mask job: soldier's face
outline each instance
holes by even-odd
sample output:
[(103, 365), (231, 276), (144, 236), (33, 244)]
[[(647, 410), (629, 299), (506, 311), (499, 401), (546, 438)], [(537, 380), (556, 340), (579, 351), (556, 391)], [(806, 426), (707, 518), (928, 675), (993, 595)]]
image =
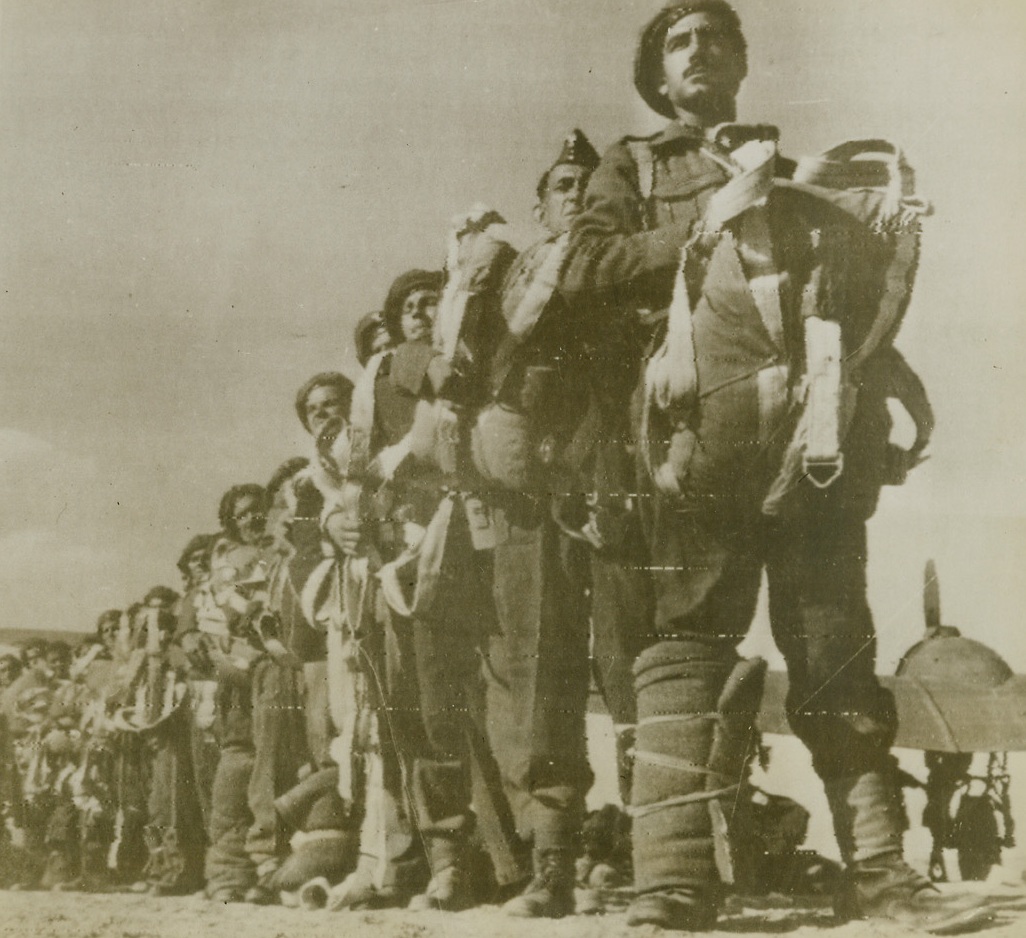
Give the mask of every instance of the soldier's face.
[(660, 89), (675, 107), (702, 114), (736, 98), (743, 76), (743, 66), (734, 41), (719, 18), (707, 12), (697, 12), (685, 15), (668, 29), (663, 45), (663, 62), (664, 82)]
[(439, 297), (438, 292), (434, 290), (414, 290), (408, 294), (404, 300), (400, 320), (400, 326), (405, 341), (418, 341), (430, 337), (434, 316), (437, 309)]
[(581, 166), (563, 164), (555, 166), (550, 170), (544, 195), (536, 207), (536, 220), (553, 234), (560, 235), (569, 230), (575, 218), (580, 214), (583, 204), (584, 193), (590, 173)]
[(25, 664), (26, 668), (34, 672), (38, 675), (46, 677), (50, 676), (50, 670), (43, 652), (35, 649), (31, 649), (27, 652)]
[(312, 436), (316, 439), (320, 437), (326, 426), (331, 423), (340, 424), (348, 418), (348, 410), (344, 399), (339, 389), (332, 386), (320, 386), (315, 388), (308, 394), (304, 407), (307, 425)]
[(202, 581), (208, 571), (207, 557), (205, 551), (201, 550), (195, 552), (188, 557), (186, 561), (186, 568), (188, 572), (188, 582), (192, 584), (196, 584)]
[(69, 677), (70, 663), (70, 659), (62, 653), (55, 653), (47, 655), (47, 664), (48, 668), (53, 675), (60, 679), (65, 680)]
[(234, 505), (232, 515), (237, 529), (240, 542), (247, 545), (254, 545), (259, 542), (264, 530), (266, 518), (255, 497), (250, 495), (245, 495), (237, 500)]
[(120, 631), (120, 622), (117, 620), (108, 620), (101, 626), (100, 634), (102, 641), (109, 651), (116, 643), (117, 638)]

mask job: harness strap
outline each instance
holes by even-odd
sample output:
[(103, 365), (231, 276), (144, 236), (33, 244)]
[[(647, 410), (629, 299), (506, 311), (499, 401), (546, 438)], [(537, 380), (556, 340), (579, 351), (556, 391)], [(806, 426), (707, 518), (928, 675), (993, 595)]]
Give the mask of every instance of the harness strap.
[(543, 260), (530, 275), (530, 282), (512, 311), (502, 307), (508, 330), (500, 340), (492, 359), (496, 367), (491, 379), (491, 388), (496, 395), (501, 392), (509, 375), (517, 361), (516, 351), (532, 333), (555, 293), (566, 257), (570, 233), (564, 233), (550, 244)]
[[(807, 383), (805, 420), (806, 430), (803, 463), (804, 473), (817, 488), (827, 488), (839, 477), (843, 469), (843, 455), (841, 451), (841, 422), (842, 370), (841, 328), (839, 323), (822, 319), (816, 315), (807, 315), (804, 320), (806, 351)], [(814, 275), (810, 282), (819, 278)]]
[(767, 209), (764, 203), (747, 211), (741, 218), (737, 249), (746, 273), (750, 291), (765, 329), (777, 350), (784, 353), (783, 316), (780, 297), (780, 285), (781, 275), (775, 264)]
[[(381, 566), (376, 575), (382, 587), (382, 595), (391, 609), (401, 616), (409, 618), (426, 611), (433, 603), (440, 577), (448, 530), (452, 515), (456, 494), (450, 493), (443, 498), (420, 540), (406, 549), (398, 558)], [(416, 583), (412, 600), (407, 600), (399, 578), (399, 571), (416, 563)]]
[(694, 402), (697, 392), (697, 374), (691, 306), (685, 276), (688, 248), (684, 247), (682, 253), (668, 315), (666, 335), (663, 342), (647, 363), (645, 373), (646, 402), (653, 404), (663, 411), (677, 404), (685, 408)]
[[(698, 377), (691, 303), (685, 274), (690, 249), (703, 236), (718, 231), (733, 218), (743, 216), (740, 239), (735, 247), (748, 268), (746, 276), (762, 321), (774, 342), (782, 347), (783, 331), (779, 292), (779, 275), (775, 267), (765, 204), (772, 187), (776, 150), (775, 142), (752, 140), (740, 147), (728, 165), (735, 175), (709, 199), (704, 226), (699, 226), (693, 239), (683, 248), (668, 315), (666, 337), (647, 363), (644, 377), (645, 385), (640, 432), (643, 457), (658, 488), (669, 494), (680, 494), (680, 484), (673, 467), (666, 461), (654, 465), (650, 451), (651, 407), (684, 415), (696, 406), (698, 397)], [(644, 176), (651, 161), (651, 152), (647, 143), (631, 141), (628, 146), (637, 161), (640, 153), (648, 153), (647, 161), (638, 162), (639, 180)], [(779, 401), (760, 401), (760, 413), (768, 416), (779, 409)], [(725, 158), (712, 145), (702, 148), (710, 158), (722, 164)], [(782, 382), (773, 381), (759, 384), (769, 393), (778, 392)]]
[(529, 286), (517, 306), (507, 318), (507, 326), (512, 336), (521, 341), (529, 335), (539, 320), (543, 311), (552, 298), (559, 281), (559, 276), (566, 258), (569, 236), (568, 232), (554, 240), (544, 260), (534, 273)]

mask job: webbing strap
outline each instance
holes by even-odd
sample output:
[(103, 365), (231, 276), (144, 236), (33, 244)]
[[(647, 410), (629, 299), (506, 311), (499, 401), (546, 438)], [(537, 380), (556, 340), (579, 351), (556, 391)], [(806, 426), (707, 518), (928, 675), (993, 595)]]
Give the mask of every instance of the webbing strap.
[(666, 410), (675, 404), (686, 405), (694, 400), (697, 390), (697, 374), (691, 306), (685, 276), (688, 248), (684, 247), (682, 252), (668, 315), (666, 335), (663, 342), (647, 363), (645, 373), (646, 401), (650, 401), (662, 410)]
[(434, 345), (442, 354), (446, 360), (451, 362), (455, 356), (468, 304), (473, 294), (469, 291), (460, 288), (460, 278), (454, 275), (447, 284), (439, 301), (438, 310), (434, 326)]
[[(779, 295), (779, 275), (775, 267), (765, 204), (772, 187), (777, 145), (771, 141), (751, 140), (733, 153), (730, 167), (735, 174), (709, 201), (704, 222), (696, 231), (695, 238), (683, 248), (668, 315), (666, 337), (647, 363), (644, 376), (645, 386), (640, 432), (643, 458), (657, 487), (668, 494), (680, 494), (680, 483), (672, 466), (652, 459), (650, 444), (651, 408), (686, 413), (696, 405), (698, 377), (691, 305), (685, 273), (689, 252), (694, 242), (739, 216), (762, 215), (742, 222), (740, 255), (747, 264), (749, 284), (762, 320), (774, 341), (782, 343), (782, 317)], [(724, 157), (708, 147), (710, 157), (722, 162)], [(768, 412), (771, 408), (768, 403), (760, 406)]]
[(449, 232), (446, 265), (447, 279), (439, 300), (433, 325), (433, 345), (448, 361), (452, 361), (456, 350), (470, 293), (464, 288), (459, 264), (461, 237), (471, 230), (470, 223), (472, 215), (482, 207), (475, 206), (466, 216), (454, 218)]
[(299, 597), (300, 607), (307, 622), (319, 630), (338, 631), (346, 624), (341, 593), (341, 586), (338, 580), (340, 574), (338, 562), (333, 556), (320, 561), (307, 578)]
[(784, 349), (783, 317), (780, 298), (780, 275), (774, 260), (767, 206), (761, 205), (753, 208), (742, 216), (737, 247), (746, 272), (751, 293), (762, 322), (774, 345), (782, 353)]
[(569, 231), (553, 242), (543, 262), (536, 270), (528, 288), (507, 321), (507, 326), (512, 336), (522, 341), (533, 330), (555, 291), (567, 252), (569, 241)]
[[(339, 769), (337, 788), (338, 794), (350, 804), (354, 799), (354, 755), (357, 750), (357, 726), (361, 710), (366, 707), (366, 701), (361, 700), (361, 676), (356, 662), (351, 639), (345, 637), (341, 631), (332, 629), (327, 633), (327, 689), (329, 716), (336, 732), (329, 745), (329, 750)], [(360, 596), (361, 603), (365, 601), (365, 596)], [(358, 630), (354, 625), (353, 632)]]
[(289, 845), (294, 851), (308, 844), (317, 842), (341, 840), (351, 836), (348, 831), (335, 829), (321, 829), (313, 831), (295, 831), (290, 838)]
[(843, 469), (843, 457), (841, 451), (841, 397), (842, 393), (841, 340), (841, 328), (839, 323), (822, 319), (814, 314), (804, 319), (807, 369), (806, 424), (806, 436), (803, 460), (805, 474), (817, 488), (826, 488), (839, 477)]
[[(398, 558), (381, 566), (376, 575), (381, 584), (383, 596), (389, 606), (400, 616), (410, 618), (428, 609), (433, 601), (440, 577), (446, 542), (456, 496), (450, 493), (441, 500), (421, 539), (415, 544), (407, 548)], [(417, 572), (413, 598), (408, 602), (399, 579), (399, 571), (415, 562)]]

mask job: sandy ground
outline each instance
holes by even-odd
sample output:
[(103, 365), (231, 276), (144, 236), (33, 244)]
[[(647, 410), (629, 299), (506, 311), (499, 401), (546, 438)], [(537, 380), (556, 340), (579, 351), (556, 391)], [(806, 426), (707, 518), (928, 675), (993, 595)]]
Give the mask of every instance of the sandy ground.
[[(516, 938), (657, 938), (667, 933), (653, 927), (628, 928), (622, 913), (595, 917), (573, 917), (558, 921), (509, 919), (494, 905), (460, 913), (412, 913), (399, 910), (336, 913), (238, 904), (225, 905), (194, 898), (154, 898), (130, 894), (103, 895), (0, 891), (0, 938), (260, 938)], [(723, 915), (713, 936), (753, 936), (792, 935), (800, 938), (829, 934), (830, 938), (907, 938), (915, 933), (899, 926), (876, 922), (837, 923), (829, 909), (795, 908), (755, 909), (734, 909)], [(791, 737), (770, 737), (774, 750), (770, 773), (759, 773), (757, 783), (773, 791), (797, 795), (813, 814), (805, 846), (836, 859), (836, 848), (822, 789), (813, 776), (805, 749)], [(987, 883), (961, 884), (949, 887), (1017, 896), (1016, 907), (999, 910), (983, 933), (990, 938), (1026, 938), (1026, 840), (1023, 845), (1004, 852), (1002, 864)], [(597, 778), (588, 800), (591, 808), (616, 799), (611, 726), (606, 718), (589, 719), (589, 744)], [(917, 868), (925, 869), (930, 837), (918, 822), (924, 802), (921, 791), (906, 792), (912, 828), (906, 836), (906, 855)], [(1018, 830), (1026, 832), (1026, 754), (1015, 754), (1010, 768), (1013, 778), (1013, 807)], [(902, 753), (903, 766), (922, 775), (922, 753)], [(957, 869), (954, 853), (948, 850), (949, 871)]]
[[(237, 904), (224, 905), (193, 898), (153, 898), (130, 895), (89, 895), (69, 893), (0, 893), (0, 935), (42, 938), (198, 938), (230, 936), (241, 938), (318, 938), (485, 938), (654, 938), (667, 933), (653, 927), (628, 929), (621, 914), (593, 917), (572, 917), (558, 921), (509, 919), (495, 906), (458, 913), (415, 913), (396, 911), (329, 913)], [(859, 922), (837, 925), (828, 910), (800, 909), (745, 910), (724, 915), (713, 935), (793, 935), (799, 937), (829, 934), (830, 938), (909, 938), (909, 930), (889, 924)], [(1026, 933), (1026, 910), (1000, 912), (982, 934), (996, 938), (1022, 938)]]

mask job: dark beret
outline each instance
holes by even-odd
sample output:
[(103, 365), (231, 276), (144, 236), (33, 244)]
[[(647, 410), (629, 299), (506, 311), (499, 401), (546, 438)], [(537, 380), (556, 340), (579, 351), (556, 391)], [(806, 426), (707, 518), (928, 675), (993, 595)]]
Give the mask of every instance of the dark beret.
[(208, 556), (219, 535), (213, 534), (197, 534), (189, 540), (181, 553), (176, 565), (183, 576), (188, 576), (188, 561), (196, 553), (202, 551)]
[(409, 294), (419, 290), (432, 290), (441, 291), (444, 280), (443, 272), (414, 269), (399, 275), (393, 282), (388, 292), (384, 305), (382, 314), (387, 328), (394, 341), (399, 342), (403, 341), (400, 321), (403, 303)]
[(313, 390), (319, 387), (336, 387), (342, 396), (347, 413), (351, 403), (354, 386), (352, 381), (343, 374), (336, 372), (325, 372), (316, 374), (305, 382), (297, 392), (295, 400), (295, 408), (298, 416), (305, 429), (309, 430), (305, 408), (307, 398)]
[(234, 485), (225, 492), (221, 498), (218, 509), (218, 518), (223, 530), (230, 538), (234, 539), (238, 537), (238, 527), (233, 515), (235, 504), (244, 497), (250, 497), (254, 499), (257, 506), (262, 510), (266, 510), (266, 492), (263, 486), (253, 483), (243, 483)]
[(703, 12), (719, 17), (724, 22), (728, 33), (735, 42), (744, 70), (747, 71), (747, 48), (738, 14), (726, 0), (677, 0), (667, 4), (645, 27), (642, 31), (634, 64), (634, 83), (642, 99), (655, 111), (665, 117), (673, 119), (675, 113), (671, 103), (659, 90), (663, 82), (662, 55), (666, 33), (671, 26), (685, 15)]
[(311, 461), (305, 457), (292, 457), (284, 462), (276, 469), (265, 487), (268, 504), (272, 504), (278, 492), (286, 482), (309, 465)]
[(148, 606), (156, 606), (164, 608), (169, 608), (175, 604), (180, 597), (178, 593), (167, 586), (159, 585), (151, 588), (145, 595), (143, 601), (143, 605)]

